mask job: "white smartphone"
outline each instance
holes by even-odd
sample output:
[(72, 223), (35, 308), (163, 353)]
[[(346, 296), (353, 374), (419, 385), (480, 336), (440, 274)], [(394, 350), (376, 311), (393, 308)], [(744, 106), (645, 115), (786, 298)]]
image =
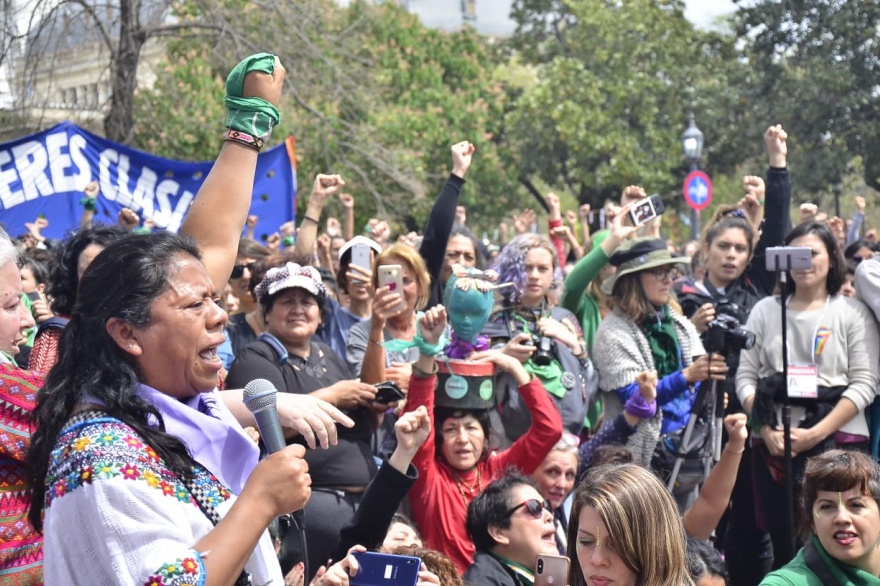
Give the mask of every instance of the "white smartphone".
[(765, 252), (766, 264), (767, 271), (809, 270), (812, 265), (812, 249), (808, 247), (768, 247)]
[(371, 248), (365, 244), (355, 244), (352, 248), (351, 264), (357, 266), (361, 267), (369, 271), (372, 269)]
[(378, 283), (380, 287), (389, 286), (390, 290), (399, 293), (401, 297), (397, 310), (401, 311), (407, 307), (403, 295), (402, 267), (399, 265), (383, 265), (378, 267)]
[(539, 554), (536, 558), (536, 570), (534, 586), (565, 586), (568, 582), (570, 562), (569, 558), (563, 556), (544, 554)]

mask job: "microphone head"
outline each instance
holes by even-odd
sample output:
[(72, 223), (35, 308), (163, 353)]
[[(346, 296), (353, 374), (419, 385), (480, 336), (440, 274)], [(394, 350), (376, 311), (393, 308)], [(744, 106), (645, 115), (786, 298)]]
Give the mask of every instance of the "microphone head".
[(255, 412), (263, 410), (270, 407), (274, 408), (277, 403), (277, 390), (271, 382), (265, 379), (255, 379), (247, 384), (244, 388), (244, 404), (251, 412)]

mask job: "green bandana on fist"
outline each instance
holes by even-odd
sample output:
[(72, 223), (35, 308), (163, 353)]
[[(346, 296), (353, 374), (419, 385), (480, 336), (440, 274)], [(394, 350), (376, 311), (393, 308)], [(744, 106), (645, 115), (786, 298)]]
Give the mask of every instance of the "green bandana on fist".
[(227, 78), (225, 104), (228, 111), (226, 127), (235, 130), (266, 140), (270, 137), (273, 127), (279, 123), (281, 118), (279, 110), (273, 105), (264, 99), (255, 97), (242, 97), (243, 87), (245, 77), (248, 73), (256, 71), (271, 75), (274, 70), (275, 56), (268, 53), (260, 53), (249, 57), (240, 62), (232, 71)]

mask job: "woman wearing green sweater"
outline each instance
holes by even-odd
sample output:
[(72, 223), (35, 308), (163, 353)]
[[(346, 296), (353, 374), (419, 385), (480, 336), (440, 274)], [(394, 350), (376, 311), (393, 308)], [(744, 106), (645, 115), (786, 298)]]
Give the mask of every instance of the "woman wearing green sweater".
[[(631, 205), (627, 205), (616, 213), (611, 221), (609, 229), (595, 234), (591, 251), (581, 258), (566, 278), (560, 304), (575, 315), (580, 322), (588, 351), (592, 354), (594, 337), (605, 314), (609, 310), (606, 301), (606, 296), (601, 290), (602, 283), (614, 275), (616, 268), (609, 263), (609, 259), (623, 241), (632, 235), (638, 229), (630, 225), (625, 225)], [(597, 400), (590, 408), (585, 423), (585, 427), (592, 430), (602, 411), (601, 401)]]
[(880, 586), (880, 484), (880, 467), (868, 456), (859, 452), (831, 450), (812, 458), (807, 463), (802, 483), (801, 531), (807, 542), (789, 564), (765, 577), (760, 586)]

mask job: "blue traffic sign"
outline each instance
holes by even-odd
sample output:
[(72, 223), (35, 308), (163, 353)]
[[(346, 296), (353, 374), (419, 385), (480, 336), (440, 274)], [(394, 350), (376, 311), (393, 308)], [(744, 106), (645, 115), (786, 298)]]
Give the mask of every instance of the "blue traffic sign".
[(711, 180), (707, 174), (702, 171), (697, 170), (689, 173), (684, 181), (683, 188), (683, 193), (686, 203), (693, 209), (699, 211), (704, 209), (709, 206), (712, 200), (713, 188)]

